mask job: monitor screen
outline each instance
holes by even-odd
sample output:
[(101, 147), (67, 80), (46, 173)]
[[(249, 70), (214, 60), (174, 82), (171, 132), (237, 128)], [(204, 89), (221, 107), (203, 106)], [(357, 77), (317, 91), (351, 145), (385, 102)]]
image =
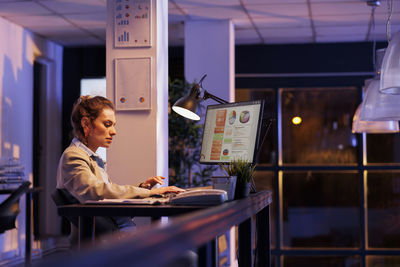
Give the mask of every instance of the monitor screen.
[(235, 159), (239, 159), (254, 163), (258, 144), (259, 134), (263, 111), (263, 100), (232, 103), (227, 104), (209, 105), (207, 109), (204, 127), (200, 159), (200, 163), (227, 163)]

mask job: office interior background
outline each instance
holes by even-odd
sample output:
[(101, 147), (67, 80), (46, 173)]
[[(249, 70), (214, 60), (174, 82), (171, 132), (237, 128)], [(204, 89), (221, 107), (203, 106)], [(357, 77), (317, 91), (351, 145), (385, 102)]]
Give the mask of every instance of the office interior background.
[[(387, 25), (391, 3), (393, 8), (390, 24), (391, 35), (400, 30), (400, 1), (382, 1), (374, 10), (374, 23), (370, 23), (373, 7), (361, 0), (235, 0), (213, 1), (169, 0), (168, 5), (169, 75), (171, 79), (185, 79), (185, 25), (199, 21), (230, 20), (234, 26), (235, 49), (234, 54), (235, 82), (235, 102), (263, 98), (266, 102), (264, 116), (275, 120), (262, 148), (255, 178), (257, 189), (273, 190), (274, 196), (272, 211), (272, 266), (400, 266), (400, 240), (399, 209), (400, 175), (399, 134), (352, 134), (352, 119), (357, 107), (362, 102), (364, 82), (375, 75), (372, 50), (387, 47), (388, 41)], [(1, 146), (1, 157), (17, 157), (25, 167), (26, 175), (35, 185), (55, 188), (55, 179), (42, 181), (37, 175), (39, 171), (35, 162), (36, 140), (40, 140), (46, 165), (40, 170), (54, 177), (60, 155), (69, 142), (68, 132), (69, 116), (73, 101), (80, 95), (80, 81), (85, 78), (100, 78), (106, 76), (106, 50), (105, 46), (106, 0), (14, 1), (1, 0), (0, 5), (0, 33), (3, 38), (0, 44)], [(55, 246), (45, 240), (60, 232), (61, 221), (40, 213), (56, 209), (48, 194), (41, 193), (34, 208), (39, 224), (35, 225), (36, 251), (50, 252)], [(1, 263), (8, 264), (14, 262), (14, 258), (23, 255), (23, 219), (18, 219), (19, 228), (0, 235)], [(41, 82), (49, 85), (45, 95), (32, 89), (40, 73), (50, 73), (49, 79)], [(294, 124), (291, 119), (297, 116), (302, 118), (301, 124)], [(58, 127), (45, 127), (49, 122)], [(205, 41), (214, 42), (205, 36)], [(213, 93), (214, 88), (205, 88)]]

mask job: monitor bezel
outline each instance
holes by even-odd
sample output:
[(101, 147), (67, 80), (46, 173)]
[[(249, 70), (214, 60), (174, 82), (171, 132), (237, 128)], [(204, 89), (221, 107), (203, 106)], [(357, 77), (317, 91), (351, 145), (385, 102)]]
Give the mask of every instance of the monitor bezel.
[[(264, 108), (264, 101), (265, 100), (261, 99), (259, 100), (243, 101), (237, 102), (218, 104), (209, 105), (207, 106), (206, 115), (203, 124), (203, 130), (201, 142), (200, 154), (201, 154), (202, 148), (204, 137), (205, 124), (207, 120), (208, 110), (220, 107), (229, 107), (240, 106), (249, 105), (260, 104), (260, 115), (258, 119), (255, 144), (253, 158), (251, 162), (253, 164), (257, 163), (257, 155), (259, 147), (260, 136), (262, 127)], [(199, 159), (199, 163), (202, 164), (212, 165), (223, 164), (225, 165), (230, 164), (230, 160), (229, 162), (222, 161), (218, 162), (212, 161), (201, 161), (201, 155), (200, 155)]]

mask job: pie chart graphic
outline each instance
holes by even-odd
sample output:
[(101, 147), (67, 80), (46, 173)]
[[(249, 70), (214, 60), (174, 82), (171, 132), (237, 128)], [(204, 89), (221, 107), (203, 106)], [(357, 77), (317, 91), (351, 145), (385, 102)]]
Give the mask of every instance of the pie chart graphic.
[(229, 124), (233, 125), (232, 124), (235, 122), (236, 118), (236, 113), (233, 109), (229, 114), (229, 120), (228, 118)]
[(250, 112), (248, 111), (242, 111), (240, 115), (239, 120), (242, 123), (247, 123), (250, 119)]

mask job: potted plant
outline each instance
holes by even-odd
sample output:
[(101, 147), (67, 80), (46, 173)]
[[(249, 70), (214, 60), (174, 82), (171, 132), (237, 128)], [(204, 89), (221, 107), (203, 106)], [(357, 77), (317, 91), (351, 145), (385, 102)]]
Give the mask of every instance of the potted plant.
[(243, 198), (249, 195), (254, 172), (256, 165), (242, 159), (235, 159), (226, 165), (220, 164), (221, 168), (225, 171), (228, 176), (235, 176), (237, 177), (235, 193), (235, 199)]

